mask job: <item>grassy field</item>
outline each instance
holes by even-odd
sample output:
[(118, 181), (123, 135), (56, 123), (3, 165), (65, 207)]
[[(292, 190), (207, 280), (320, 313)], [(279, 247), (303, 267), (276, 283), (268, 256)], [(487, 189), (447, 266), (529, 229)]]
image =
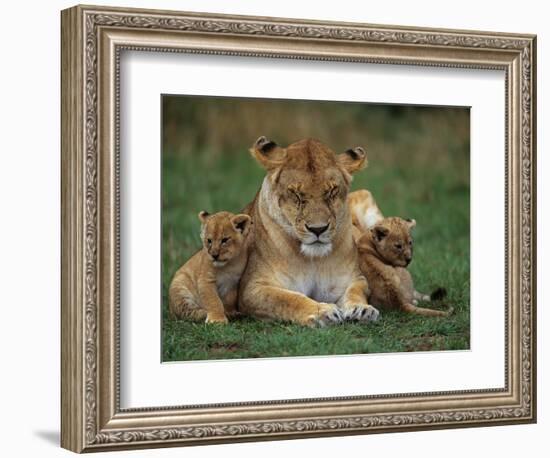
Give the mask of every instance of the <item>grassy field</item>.
[(321, 329), (310, 329), (286, 323), (268, 323), (245, 318), (232, 322), (227, 327), (169, 320), (167, 312), (167, 291), (172, 276), (178, 267), (200, 247), (198, 212), (203, 209), (210, 211), (227, 210), (237, 212), (252, 199), (259, 187), (264, 173), (249, 155), (246, 146), (255, 139), (250, 139), (241, 149), (223, 153), (197, 149), (191, 154), (177, 154), (165, 148), (163, 156), (162, 222), (163, 240), (162, 250), (163, 332), (163, 361), (269, 357), (469, 349), (470, 244), (469, 239), (470, 190), (469, 185), (469, 144), (467, 135), (456, 135), (451, 122), (439, 125), (428, 117), (415, 123), (403, 117), (393, 119), (392, 130), (381, 130), (368, 142), (369, 167), (355, 176), (353, 189), (367, 188), (373, 193), (385, 215), (416, 218), (414, 258), (410, 268), (418, 290), (428, 293), (440, 286), (447, 288), (448, 296), (445, 303), (455, 308), (455, 312), (450, 318), (428, 318), (381, 310), (380, 321), (368, 325), (352, 323)]

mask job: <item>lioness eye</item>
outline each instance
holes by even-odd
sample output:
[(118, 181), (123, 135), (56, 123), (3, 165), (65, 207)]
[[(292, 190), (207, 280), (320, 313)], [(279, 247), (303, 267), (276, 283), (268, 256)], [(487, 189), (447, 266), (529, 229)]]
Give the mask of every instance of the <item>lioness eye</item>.
[(302, 198), (299, 192), (298, 192), (294, 190), (290, 190), (291, 197), (294, 199), (297, 204), (301, 204), (302, 202)]
[(224, 239), (223, 237), (221, 241), (223, 245), (224, 244), (228, 242), (229, 240), (229, 238), (225, 237)]

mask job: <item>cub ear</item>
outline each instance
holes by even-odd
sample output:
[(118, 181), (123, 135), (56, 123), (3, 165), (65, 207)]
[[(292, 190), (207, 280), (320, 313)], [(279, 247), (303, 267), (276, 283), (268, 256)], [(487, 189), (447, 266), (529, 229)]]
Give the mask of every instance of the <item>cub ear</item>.
[(234, 228), (238, 231), (245, 235), (248, 233), (249, 228), (251, 224), (251, 219), (249, 215), (243, 214), (238, 214), (231, 218), (231, 222)]
[(375, 238), (379, 241), (380, 241), (389, 234), (389, 229), (386, 227), (379, 225), (375, 225), (371, 230), (372, 233)]
[(345, 152), (338, 155), (337, 158), (338, 163), (348, 172), (352, 174), (366, 166), (368, 162), (366, 152), (362, 147), (358, 146), (358, 147), (348, 149)]
[(411, 229), (415, 227), (416, 225), (416, 221), (415, 219), (411, 219), (407, 218), (405, 221), (408, 223), (408, 227)]
[(369, 243), (369, 235), (368, 233), (364, 233), (357, 239), (356, 246), (360, 249), (366, 247)]
[(264, 136), (260, 136), (249, 151), (262, 167), (269, 171), (281, 166), (284, 162), (286, 154), (285, 150), (279, 146), (273, 141)]
[(206, 219), (211, 215), (207, 212), (203, 210), (204, 211), (199, 212), (198, 217), (202, 224), (203, 222), (203, 225), (206, 221)]

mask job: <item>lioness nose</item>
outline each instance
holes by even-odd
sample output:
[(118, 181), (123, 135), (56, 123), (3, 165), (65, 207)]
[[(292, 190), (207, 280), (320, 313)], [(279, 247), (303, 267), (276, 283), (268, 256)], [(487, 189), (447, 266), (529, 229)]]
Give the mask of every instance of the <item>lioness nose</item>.
[(313, 233), (318, 236), (319, 236), (327, 230), (329, 226), (329, 224), (325, 224), (327, 225), (316, 225), (312, 226), (306, 225), (307, 230)]

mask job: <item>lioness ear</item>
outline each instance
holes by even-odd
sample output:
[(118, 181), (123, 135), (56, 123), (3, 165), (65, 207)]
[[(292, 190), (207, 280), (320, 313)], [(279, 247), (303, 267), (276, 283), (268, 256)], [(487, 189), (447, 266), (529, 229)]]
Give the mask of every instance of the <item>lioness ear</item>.
[(375, 238), (379, 241), (380, 241), (389, 234), (389, 229), (385, 227), (380, 225), (375, 225), (371, 230)]
[(210, 216), (210, 214), (209, 213), (205, 211), (201, 211), (200, 213), (199, 211), (198, 217), (201, 222), (202, 223), (204, 224), (205, 223), (208, 216)]
[(250, 150), (251, 153), (255, 158), (265, 169), (269, 171), (281, 166), (284, 162), (286, 154), (285, 150), (279, 146), (273, 141), (264, 136), (260, 136), (256, 141)]
[(416, 220), (414, 219), (408, 219), (408, 217), (405, 221), (407, 222), (410, 229), (411, 229), (416, 226)]
[(233, 217), (232, 216), (231, 222), (233, 226), (236, 230), (240, 232), (244, 235), (247, 233), (251, 223), (251, 219), (249, 215), (243, 214), (239, 214)]
[(352, 174), (366, 166), (368, 161), (367, 160), (366, 152), (363, 148), (358, 146), (354, 148), (346, 150), (345, 152), (337, 156), (338, 163), (342, 166), (351, 174)]

